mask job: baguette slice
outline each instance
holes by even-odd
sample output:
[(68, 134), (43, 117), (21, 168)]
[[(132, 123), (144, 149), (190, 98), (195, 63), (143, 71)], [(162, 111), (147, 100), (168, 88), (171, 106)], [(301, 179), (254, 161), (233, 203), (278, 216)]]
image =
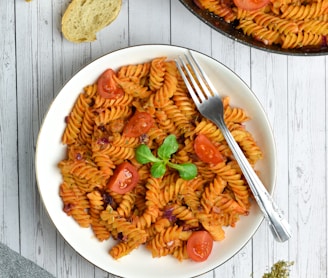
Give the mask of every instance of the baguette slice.
[(62, 32), (65, 38), (70, 41), (78, 43), (83, 42), (90, 42), (96, 40), (96, 33), (108, 25), (115, 20), (121, 10), (122, 0), (73, 0), (68, 6), (62, 18)]

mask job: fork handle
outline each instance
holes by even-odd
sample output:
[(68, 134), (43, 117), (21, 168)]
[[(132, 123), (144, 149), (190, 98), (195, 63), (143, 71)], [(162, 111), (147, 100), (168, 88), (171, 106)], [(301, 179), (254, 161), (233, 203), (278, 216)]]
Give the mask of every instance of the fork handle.
[(291, 237), (291, 229), (288, 223), (284, 217), (281, 211), (275, 203), (270, 195), (257, 175), (245, 156), (241, 149), (228, 129), (223, 121), (223, 120), (215, 122), (221, 130), (228, 144), (244, 175), (255, 198), (268, 223), (271, 230), (275, 239), (280, 242), (283, 242), (287, 240)]

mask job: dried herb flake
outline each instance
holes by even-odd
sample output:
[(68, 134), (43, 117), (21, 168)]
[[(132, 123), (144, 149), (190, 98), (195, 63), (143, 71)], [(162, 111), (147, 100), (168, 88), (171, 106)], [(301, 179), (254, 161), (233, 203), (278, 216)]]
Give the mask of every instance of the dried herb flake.
[(290, 273), (290, 266), (291, 266), (295, 263), (293, 262), (277, 261), (271, 268), (271, 272), (267, 273), (266, 273), (261, 277), (264, 278), (288, 278)]

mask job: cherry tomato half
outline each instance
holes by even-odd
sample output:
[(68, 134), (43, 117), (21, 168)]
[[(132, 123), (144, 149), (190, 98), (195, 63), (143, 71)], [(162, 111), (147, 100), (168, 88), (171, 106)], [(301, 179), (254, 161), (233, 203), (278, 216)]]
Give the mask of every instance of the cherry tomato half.
[(97, 85), (97, 89), (100, 96), (107, 99), (116, 99), (121, 97), (125, 94), (122, 88), (120, 88), (113, 78), (115, 74), (114, 70), (110, 69), (108, 69), (98, 78)]
[(220, 152), (215, 146), (205, 135), (201, 134), (199, 134), (196, 138), (194, 144), (194, 149), (196, 153), (200, 160), (204, 161), (203, 162), (216, 164), (222, 162), (224, 159), (221, 153)]
[(118, 166), (115, 170), (113, 175), (110, 179), (107, 185), (107, 188), (117, 193), (122, 194), (123, 194), (130, 191), (136, 186), (138, 181), (139, 181), (139, 176), (137, 170), (133, 165), (128, 162), (124, 162)]
[(270, 1), (271, 0), (233, 0), (234, 4), (239, 8), (241, 9), (250, 11), (257, 10), (267, 5)]
[(192, 233), (187, 242), (187, 253), (190, 259), (191, 259), (197, 262), (201, 262), (206, 260), (209, 256), (212, 250), (213, 244), (213, 240), (210, 234), (206, 231), (196, 231)]
[(125, 126), (123, 130), (123, 135), (129, 137), (138, 137), (148, 132), (153, 125), (154, 124), (154, 120), (150, 114), (146, 112), (139, 112), (137, 111), (130, 119)]

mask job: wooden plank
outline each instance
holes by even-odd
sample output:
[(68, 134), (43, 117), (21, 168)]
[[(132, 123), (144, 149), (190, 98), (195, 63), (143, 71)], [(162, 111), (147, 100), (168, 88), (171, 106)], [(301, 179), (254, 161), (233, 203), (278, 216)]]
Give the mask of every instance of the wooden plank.
[[(55, 89), (55, 94), (57, 94), (66, 81), (70, 79), (74, 74), (78, 70), (93, 60), (108, 52), (127, 46), (127, 38), (125, 35), (128, 21), (126, 16), (128, 11), (126, 2), (123, 4), (120, 14), (116, 20), (109, 26), (100, 31), (97, 35), (97, 40), (90, 43), (84, 43), (78, 44), (69, 42), (62, 37), (60, 30), (60, 25), (61, 17), (65, 10), (67, 5), (65, 1), (53, 3), (55, 11), (62, 11), (56, 13), (53, 22), (59, 26), (54, 31), (54, 39), (57, 43), (58, 48), (54, 48), (54, 68), (59, 70), (54, 70)], [(58, 264), (57, 271), (60, 277), (105, 277), (109, 274), (94, 266), (83, 258), (69, 247), (65, 242), (60, 235), (58, 235), (57, 248), (57, 258)]]
[(211, 44), (209, 43), (211, 39), (211, 29), (197, 18), (190, 12), (178, 1), (172, 1), (171, 16), (171, 44), (179, 46), (185, 47), (196, 50), (209, 55), (211, 54)]
[(18, 141), (18, 146), (19, 158), (18, 162), (19, 174), (19, 182), (20, 223), (21, 233), (20, 237), (21, 247), (21, 254), (52, 273), (55, 273), (55, 248), (56, 234), (53, 226), (44, 208), (38, 192), (35, 178), (34, 155), (38, 133), (41, 121), (42, 110), (49, 104), (48, 95), (52, 96), (53, 85), (52, 78), (52, 58), (51, 53), (52, 45), (51, 34), (52, 27), (50, 18), (52, 11), (44, 2), (36, 2), (30, 5), (23, 1), (16, 3), (16, 13), (20, 14), (16, 17), (17, 77), (17, 98), (18, 118), (17, 122), (18, 138), (25, 138)]
[(288, 57), (288, 138), (289, 158), (288, 162), (289, 170), (289, 216), (294, 231), (293, 238), (290, 242), (290, 259), (295, 261), (294, 272), (295, 277), (327, 277), (327, 229), (327, 198), (326, 150), (326, 123), (324, 118), (326, 106), (327, 85), (325, 78), (325, 71), (326, 67), (324, 59), (313, 57), (309, 60), (305, 57)]
[[(210, 54), (211, 50), (210, 44), (203, 42), (210, 41), (211, 37), (211, 31), (209, 27), (204, 24), (191, 13), (178, 1), (171, 1), (172, 8), (171, 9), (171, 43), (174, 45), (185, 47), (198, 51), (205, 53)], [(200, 277), (208, 278), (213, 277), (213, 271), (209, 271), (209, 272), (199, 276)], [(190, 40), (190, 36), (198, 38), (197, 40), (191, 39)], [(185, 22), (185, 24), (181, 24), (181, 22)]]
[(100, 57), (105, 54), (109, 53), (113, 51), (127, 47), (129, 42), (128, 38), (129, 38), (128, 34), (129, 18), (129, 6), (127, 1), (122, 1), (122, 6), (119, 14), (115, 21), (113, 22), (98, 33), (97, 40), (91, 43), (91, 53), (92, 61)]
[[(327, 162), (328, 160), (327, 143), (328, 125), (326, 124), (325, 135), (326, 140), (325, 145), (326, 145), (325, 154), (326, 159), (325, 172), (328, 173), (328, 167)], [(325, 264), (326, 272), (326, 276), (328, 276), (328, 258), (327, 254), (328, 244), (328, 236), (326, 236), (326, 240), (324, 244), (326, 245), (326, 248), (324, 249), (326, 253), (326, 260)], [(328, 59), (326, 58), (324, 59), (325, 63), (325, 80), (328, 80)], [(328, 99), (326, 96), (326, 102), (325, 121), (327, 123), (328, 121), (328, 115), (327, 111), (328, 103)], [(325, 86), (325, 91), (327, 97), (328, 91), (328, 87), (327, 82)], [(325, 181), (326, 187), (328, 187), (327, 174), (326, 174)], [(326, 211), (326, 223), (328, 223), (328, 217), (327, 208)], [(326, 227), (326, 234), (328, 234), (327, 228), (327, 224)], [(328, 198), (327, 196), (327, 192), (326, 191), (325, 197)]]
[(170, 5), (169, 1), (163, 0), (158, 0), (154, 1), (150, 0), (145, 0), (143, 1), (129, 1), (129, 28), (128, 32), (129, 38), (129, 45), (150, 44), (154, 44), (158, 43), (163, 44), (170, 44), (170, 28), (168, 28), (170, 25)]
[(260, 277), (275, 262), (280, 259), (296, 261), (290, 277), (327, 277), (327, 151), (326, 147), (327, 127), (327, 101), (328, 59), (324, 57), (294, 57), (263, 52), (238, 43), (214, 31), (184, 8), (179, 1), (124, 1), (120, 15), (111, 25), (99, 32), (97, 41), (90, 43), (74, 44), (63, 39), (60, 32), (61, 17), (69, 0), (27, 2), (23, 1), (2, 1), (0, 28), (4, 37), (0, 44), (0, 106), (0, 241), (46, 269), (57, 277), (116, 277), (93, 266), (74, 251), (56, 231), (47, 214), (38, 194), (34, 171), (34, 154), (38, 131), (42, 120), (51, 102), (65, 83), (80, 69), (94, 59), (106, 53), (131, 45), (147, 43), (161, 43), (179, 45), (197, 50), (212, 56), (236, 72), (252, 89), (262, 103), (272, 125), (276, 141), (278, 165), (276, 190), (274, 196), (285, 212), (293, 228), (293, 237), (288, 243), (280, 244), (274, 241), (265, 223), (259, 229), (252, 240), (233, 258), (215, 270), (199, 276), (204, 278), (217, 277)]
[[(95, 266), (87, 261), (81, 256), (68, 244), (63, 240), (58, 240), (57, 245), (57, 273), (56, 277), (72, 277), (87, 278), (94, 277), (94, 272)], [(102, 276), (105, 277), (107, 276)]]
[[(91, 45), (91, 50), (92, 60), (95, 60), (103, 55), (122, 48), (127, 47), (129, 42), (128, 37), (129, 11), (129, 6), (127, 1), (123, 1), (120, 13), (113, 23), (112, 23), (107, 27), (100, 31), (97, 37), (97, 41), (93, 42)], [(106, 277), (111, 278), (120, 278), (107, 272), (95, 266), (94, 277), (97, 278), (102, 278)], [(109, 68), (112, 65), (108, 65)]]
[[(258, 50), (252, 50), (252, 69), (251, 73), (252, 79), (251, 81), (252, 89), (261, 103), (267, 115), (273, 131), (277, 150), (277, 175), (276, 188), (274, 194), (274, 198), (279, 206), (285, 213), (286, 218), (288, 219), (288, 131), (288, 120), (286, 116), (288, 111), (287, 75), (287, 60), (286, 56), (280, 55), (274, 55)], [(259, 277), (265, 273), (277, 260), (283, 260), (288, 261), (289, 248), (288, 243), (278, 243), (274, 240), (266, 222), (264, 222), (254, 237), (253, 246), (253, 268), (254, 277)], [(279, 67), (279, 71), (275, 70)]]
[[(53, 26), (52, 35), (53, 47), (52, 51), (53, 59), (53, 98), (58, 94), (60, 90), (70, 78), (74, 76), (75, 73), (86, 65), (92, 60), (91, 53), (91, 43), (72, 43), (64, 38), (61, 33), (61, 18), (69, 2), (64, 0), (60, 1), (52, 1), (53, 19)], [(58, 232), (55, 243), (54, 241), (56, 253), (56, 277), (94, 277), (95, 266), (83, 258), (69, 246)]]
[(250, 60), (250, 47), (235, 41), (213, 30), (212, 31), (213, 32), (211, 44), (212, 50), (212, 56), (233, 71), (250, 86), (250, 67), (251, 69)]
[[(249, 47), (234, 41), (213, 30), (212, 31), (212, 56), (238, 75), (245, 83), (249, 85), (251, 80), (250, 71), (250, 51)], [(252, 273), (252, 241), (250, 240), (234, 257), (215, 270), (215, 276), (222, 277), (237, 277), (250, 276)], [(238, 222), (236, 227), (238, 229)]]
[(16, 76), (15, 67), (16, 61), (15, 52), (16, 48), (15, 43), (15, 4), (11, 1), (5, 1), (2, 5), (1, 10), (3, 10), (0, 19), (0, 30), (1, 34), (6, 34), (0, 42), (0, 134), (0, 175), (1, 179), (0, 186), (0, 202), (1, 206), (0, 213), (0, 241), (16, 251), (19, 252), (20, 247), (18, 237), (19, 239), (19, 214), (18, 191), (18, 174), (17, 163), (18, 159), (17, 146), (17, 109), (16, 105), (17, 101), (16, 88)]

